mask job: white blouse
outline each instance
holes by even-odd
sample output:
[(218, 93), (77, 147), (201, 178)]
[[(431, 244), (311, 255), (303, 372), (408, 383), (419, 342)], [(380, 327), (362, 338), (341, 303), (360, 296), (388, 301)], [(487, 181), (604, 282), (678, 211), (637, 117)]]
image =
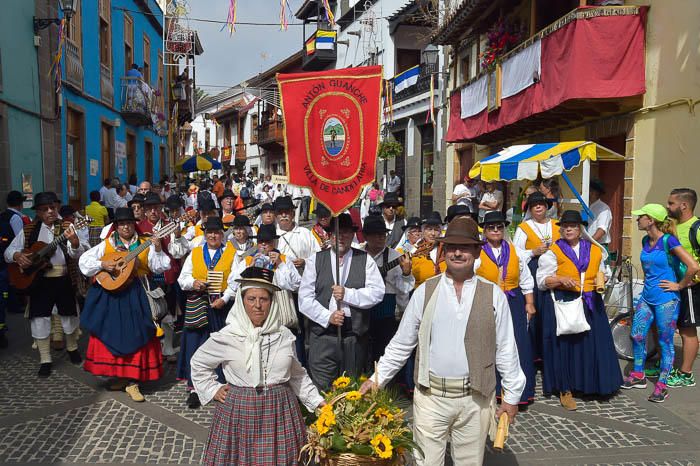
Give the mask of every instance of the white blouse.
[[(202, 404), (208, 404), (223, 385), (218, 382), (215, 370), (220, 364), (228, 384), (240, 387), (254, 387), (255, 385), (246, 369), (243, 338), (216, 332), (200, 347), (191, 359), (191, 379)], [(263, 336), (261, 348), (262, 358), (262, 368), (267, 386), (287, 383), (306, 408), (313, 412), (324, 399), (313, 384), (305, 369), (300, 364), (295, 353), (295, 338), (291, 331), (282, 327), (279, 332)]]
[[(546, 283), (546, 278), (556, 275), (558, 269), (557, 256), (550, 250), (543, 254), (540, 258), (536, 275), (536, 279), (537, 285), (540, 290), (548, 290)], [(604, 261), (602, 259), (599, 267), (599, 272), (603, 272), (608, 279), (608, 276)], [(572, 246), (572, 249), (578, 258), (579, 255), (580, 247), (580, 241), (576, 246)], [(596, 247), (594, 244), (592, 247)]]
[[(90, 249), (81, 256), (79, 262), (79, 267), (84, 276), (91, 277), (95, 275), (102, 270), (102, 259), (105, 253), (105, 242), (103, 241)], [(148, 267), (152, 273), (157, 274), (167, 271), (171, 267), (170, 259), (164, 251), (156, 252), (155, 246), (150, 245), (148, 255)], [(111, 236), (108, 240), (113, 247), (114, 242)]]

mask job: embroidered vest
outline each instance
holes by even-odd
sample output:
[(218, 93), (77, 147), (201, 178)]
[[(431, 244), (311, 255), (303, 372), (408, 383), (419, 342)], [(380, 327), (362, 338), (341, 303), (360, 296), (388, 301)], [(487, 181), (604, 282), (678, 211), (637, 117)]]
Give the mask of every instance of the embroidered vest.
[[(223, 279), (220, 292), (222, 292), (227, 288), (228, 279), (235, 256), (235, 249), (232, 247), (225, 247), (219, 260), (213, 269), (213, 270), (223, 272)], [(208, 269), (204, 260), (204, 255), (203, 248), (207, 245), (203, 245), (192, 250), (192, 277), (197, 280), (206, 281)]]
[[(531, 250), (541, 246), (542, 244), (542, 240), (537, 234), (531, 226), (524, 220), (519, 226), (527, 236), (526, 246), (525, 244), (526, 249)], [(560, 233), (559, 228), (555, 225), (553, 220), (550, 219), (549, 221), (551, 225), (552, 238), (551, 239), (552, 243), (560, 238)]]
[[(137, 268), (136, 272), (138, 277), (146, 276), (150, 274), (150, 270), (148, 264), (148, 255), (151, 247), (147, 248), (138, 255), (138, 260)], [(108, 255), (112, 253), (118, 251), (112, 244), (109, 237), (104, 240), (105, 244), (105, 250), (104, 254), (103, 259)], [(143, 242), (145, 240), (143, 238), (139, 238), (139, 242)]]
[(476, 274), (498, 285), (503, 291), (508, 291), (519, 287), (519, 276), (520, 272), (519, 261), (515, 247), (511, 244), (508, 244), (510, 251), (509, 261), (506, 267), (506, 272), (505, 281), (503, 281), (501, 272), (493, 261), (489, 257), (482, 248), (480, 256), (481, 264), (478, 270), (476, 270)]
[[(600, 248), (596, 244), (591, 244), (589, 265), (584, 276), (584, 292), (590, 292), (595, 291), (595, 282), (597, 273), (599, 269), (602, 258), (602, 253)], [(550, 250), (554, 253), (557, 259), (557, 275), (571, 278), (577, 281), (580, 281), (580, 274), (576, 266), (561, 250), (557, 244), (553, 244)], [(580, 292), (580, 288), (576, 287), (573, 291)]]

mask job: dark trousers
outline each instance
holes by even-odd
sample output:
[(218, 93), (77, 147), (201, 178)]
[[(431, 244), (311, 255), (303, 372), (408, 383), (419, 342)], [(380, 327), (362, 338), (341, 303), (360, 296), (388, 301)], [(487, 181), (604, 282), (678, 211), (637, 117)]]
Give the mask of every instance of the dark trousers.
[(308, 360), (310, 377), (319, 390), (325, 391), (329, 389), (333, 381), (344, 372), (350, 376), (359, 376), (364, 370), (368, 355), (368, 336), (359, 336), (346, 332), (342, 338), (342, 358), (338, 345), (337, 334), (333, 333), (337, 327), (330, 325), (329, 330), (320, 335), (314, 332), (308, 333), (309, 347), (309, 353)]
[(375, 361), (377, 363), (384, 353), (386, 347), (392, 339), (398, 328), (398, 323), (394, 316), (377, 319), (372, 319), (370, 323), (369, 336), (371, 349), (370, 354), (369, 367), (373, 369)]
[(6, 323), (6, 312), (21, 312), (21, 307), (17, 296), (14, 290), (10, 287), (9, 280), (8, 271), (6, 267), (0, 269), (0, 332), (3, 332), (7, 330)]
[(65, 276), (54, 278), (41, 277), (36, 279), (31, 292), (29, 314), (29, 318), (42, 317), (51, 317), (54, 305), (58, 310), (58, 314), (62, 316), (77, 316), (75, 292), (69, 276)]

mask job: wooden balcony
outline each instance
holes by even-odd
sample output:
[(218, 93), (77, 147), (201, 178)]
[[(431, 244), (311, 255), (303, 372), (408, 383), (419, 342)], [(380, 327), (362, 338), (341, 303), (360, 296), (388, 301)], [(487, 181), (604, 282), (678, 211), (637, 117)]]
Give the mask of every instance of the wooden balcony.
[(105, 104), (109, 105), (113, 105), (114, 97), (114, 87), (112, 81), (112, 76), (111, 69), (103, 64), (100, 64), (100, 79), (101, 99)]
[(413, 85), (399, 92), (393, 92), (393, 103), (396, 103), (427, 92), (429, 97), (431, 75), (435, 75), (433, 82), (435, 94), (438, 90), (437, 68), (437, 64), (432, 64), (422, 63), (420, 66), (420, 74), (416, 83)]
[(70, 40), (66, 40), (65, 45), (66, 69), (66, 82), (80, 90), (83, 90), (83, 69), (81, 51), (75, 43)]
[(284, 127), (282, 121), (270, 121), (262, 124), (257, 127), (255, 141), (256, 139), (258, 145), (264, 149), (269, 150), (274, 150), (284, 146), (284, 135), (283, 131)]
[(156, 97), (154, 91), (142, 79), (134, 77), (125, 77), (121, 79), (121, 115), (128, 124), (136, 126), (148, 126), (153, 124), (152, 113), (152, 108), (157, 108)]
[(336, 32), (331, 30), (326, 30), (319, 28), (306, 40), (303, 49), (304, 52), (302, 64), (302, 68), (306, 71), (315, 71), (325, 69), (335, 64), (337, 56)]
[(237, 143), (235, 146), (235, 160), (240, 161), (245, 161), (247, 158), (246, 148), (246, 144), (244, 143)]

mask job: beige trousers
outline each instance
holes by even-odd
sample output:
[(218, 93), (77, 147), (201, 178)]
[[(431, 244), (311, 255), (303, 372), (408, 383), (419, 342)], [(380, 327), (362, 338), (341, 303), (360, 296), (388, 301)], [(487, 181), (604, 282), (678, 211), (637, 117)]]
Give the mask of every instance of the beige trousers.
[(482, 466), (486, 439), (494, 412), (492, 408), (494, 397), (486, 397), (476, 392), (472, 395), (459, 398), (444, 398), (416, 389), (414, 396), (414, 439), (423, 451), (424, 455), (422, 459), (418, 453), (414, 454), (417, 466), (435, 466), (444, 465), (447, 440), (451, 442), (451, 456), (455, 466)]

